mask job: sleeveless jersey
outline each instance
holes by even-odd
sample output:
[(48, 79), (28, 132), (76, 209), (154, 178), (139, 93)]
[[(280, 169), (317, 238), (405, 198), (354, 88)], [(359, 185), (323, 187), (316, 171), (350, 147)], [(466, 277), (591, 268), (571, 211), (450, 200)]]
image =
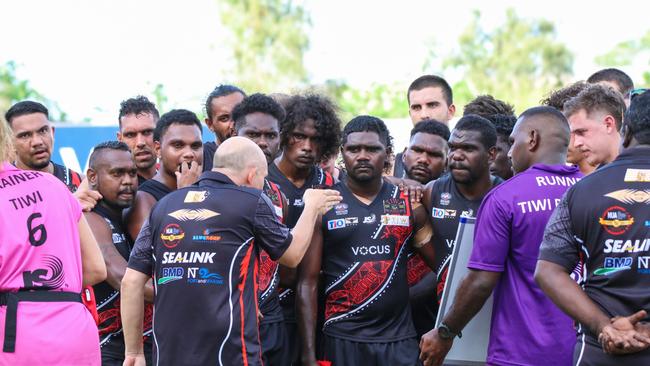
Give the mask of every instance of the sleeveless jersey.
[(414, 231), (414, 220), (409, 199), (397, 186), (384, 182), (378, 196), (368, 206), (358, 200), (344, 183), (338, 183), (333, 187), (341, 193), (343, 200), (322, 217), (323, 241), (322, 269), (324, 279), (326, 300), (323, 332), (328, 335), (363, 342), (391, 342), (414, 337), (416, 333), (412, 322), (406, 271), (406, 257), (410, 247), (408, 243)]

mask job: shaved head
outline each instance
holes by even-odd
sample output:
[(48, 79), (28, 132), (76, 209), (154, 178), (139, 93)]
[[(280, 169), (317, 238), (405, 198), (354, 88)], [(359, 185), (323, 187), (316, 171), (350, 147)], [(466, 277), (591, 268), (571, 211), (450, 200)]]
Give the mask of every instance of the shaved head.
[(242, 137), (236, 136), (228, 139), (219, 145), (215, 153), (213, 166), (213, 170), (220, 172), (226, 175), (238, 184), (260, 188), (259, 179), (261, 176), (262, 182), (267, 173), (267, 161), (265, 156), (259, 146), (249, 139)]
[(570, 140), (570, 129), (566, 117), (556, 109), (548, 106), (532, 107), (521, 114), (510, 136), (511, 148), (508, 154), (512, 162), (514, 172), (519, 173), (538, 163), (564, 163)]

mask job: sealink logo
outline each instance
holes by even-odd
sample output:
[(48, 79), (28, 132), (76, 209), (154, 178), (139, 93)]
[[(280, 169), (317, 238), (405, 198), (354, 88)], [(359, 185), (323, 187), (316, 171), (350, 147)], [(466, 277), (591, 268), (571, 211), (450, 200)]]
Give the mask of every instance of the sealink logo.
[(633, 261), (633, 257), (605, 257), (604, 263), (603, 267), (599, 268), (594, 271), (594, 275), (609, 275), (621, 271), (630, 270)]

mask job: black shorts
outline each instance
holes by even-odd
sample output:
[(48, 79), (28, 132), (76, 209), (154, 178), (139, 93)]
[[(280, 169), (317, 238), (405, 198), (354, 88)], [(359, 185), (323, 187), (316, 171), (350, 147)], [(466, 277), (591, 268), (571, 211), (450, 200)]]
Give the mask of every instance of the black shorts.
[(577, 366), (618, 366), (622, 365), (627, 366), (646, 365), (650, 365), (650, 349), (638, 353), (626, 355), (610, 355), (605, 353), (598, 342), (592, 337), (579, 335), (574, 351), (573, 364)]
[(434, 328), (438, 308), (436, 290), (437, 281), (434, 273), (428, 273), (423, 279), (409, 289), (410, 303), (413, 321), (417, 334), (417, 339)]
[(288, 341), (287, 347), (285, 351), (287, 354), (291, 363), (286, 365), (300, 365), (300, 351), (302, 347), (298, 330), (296, 322), (291, 320), (286, 320), (282, 323), (285, 328)]
[(289, 340), (284, 322), (275, 322), (271, 323), (260, 323), (260, 339), (262, 351), (263, 363), (267, 366), (285, 366), (291, 364), (291, 358), (287, 350), (289, 346)]
[(361, 365), (368, 366), (382, 366), (386, 365), (395, 366), (410, 366), (423, 365), (419, 360), (419, 348), (418, 343), (415, 338), (408, 339), (394, 342), (382, 343), (373, 343), (357, 342), (334, 337), (323, 334), (322, 343), (322, 354), (319, 360), (330, 361), (335, 366)]

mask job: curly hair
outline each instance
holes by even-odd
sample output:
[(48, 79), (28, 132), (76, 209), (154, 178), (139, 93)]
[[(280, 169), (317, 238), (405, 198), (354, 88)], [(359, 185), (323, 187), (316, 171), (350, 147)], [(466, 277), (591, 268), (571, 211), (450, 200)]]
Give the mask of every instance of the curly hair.
[(238, 131), (246, 125), (245, 117), (250, 114), (257, 112), (263, 113), (272, 116), (278, 121), (278, 125), (285, 119), (285, 112), (281, 105), (272, 98), (266, 95), (260, 93), (256, 93), (244, 98), (242, 102), (235, 107), (232, 112), (232, 117), (235, 122), (235, 130)]
[(450, 131), (448, 126), (436, 120), (428, 119), (429, 120), (424, 120), (416, 124), (414, 128), (410, 131), (410, 137), (412, 137), (416, 134), (421, 132), (428, 134), (436, 135), (442, 138), (446, 141), (450, 138)]
[(280, 142), (282, 150), (288, 146), (292, 133), (298, 125), (302, 124), (309, 119), (313, 120), (319, 137), (320, 145), (320, 154), (317, 158), (318, 162), (322, 156), (330, 156), (336, 152), (340, 145), (341, 133), (341, 122), (337, 114), (337, 107), (327, 98), (320, 95), (311, 94), (304, 96), (297, 95), (291, 97), (286, 106), (286, 116), (280, 127)]
[(188, 110), (182, 109), (174, 109), (162, 115), (158, 121), (154, 130), (154, 141), (161, 141), (163, 136), (171, 125), (174, 124), (189, 125), (189, 126), (193, 125), (197, 126), (199, 130), (202, 134), (202, 128), (201, 124), (196, 115), (192, 112)]
[(210, 120), (212, 117), (211, 103), (213, 99), (225, 96), (236, 93), (239, 93), (246, 97), (246, 93), (243, 90), (236, 86), (227, 84), (221, 84), (216, 87), (208, 96), (205, 103), (205, 108), (206, 114)]
[(497, 135), (503, 137), (507, 140), (512, 132), (513, 128), (517, 121), (516, 117), (512, 115), (497, 114), (490, 117), (489, 119), (493, 124), (496, 130)]
[(140, 95), (135, 97), (125, 100), (121, 102), (119, 112), (118, 121), (121, 127), (121, 118), (128, 115), (132, 114), (137, 115), (148, 113), (153, 115), (156, 121), (159, 117), (159, 112), (154, 104), (145, 96)]
[(540, 101), (540, 104), (552, 107), (562, 112), (564, 109), (564, 105), (567, 101), (576, 96), (583, 90), (589, 86), (589, 84), (583, 81), (579, 81), (574, 83), (563, 88), (552, 91), (546, 98)]
[(488, 119), (490, 116), (499, 114), (504, 115), (515, 115), (513, 106), (501, 100), (496, 99), (490, 95), (480, 95), (468, 103), (464, 108), (463, 115), (475, 114)]
[(384, 170), (387, 171), (391, 165), (390, 161), (393, 154), (393, 140), (385, 123), (380, 119), (376, 117), (365, 115), (354, 117), (354, 118), (348, 122), (343, 131), (342, 141), (342, 145), (347, 142), (347, 138), (351, 133), (362, 132), (374, 132), (378, 134), (380, 140), (385, 147), (387, 158), (384, 164)]
[(496, 129), (492, 123), (487, 119), (475, 114), (471, 114), (467, 115), (464, 115), (457, 123), (454, 129), (460, 131), (475, 131), (481, 133), (480, 141), (486, 150), (487, 150), (495, 146), (497, 138)]

